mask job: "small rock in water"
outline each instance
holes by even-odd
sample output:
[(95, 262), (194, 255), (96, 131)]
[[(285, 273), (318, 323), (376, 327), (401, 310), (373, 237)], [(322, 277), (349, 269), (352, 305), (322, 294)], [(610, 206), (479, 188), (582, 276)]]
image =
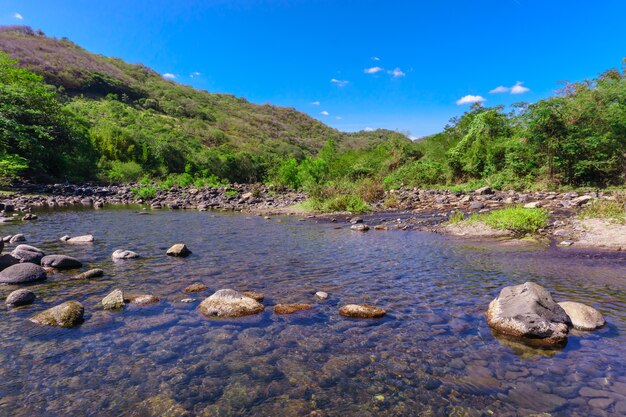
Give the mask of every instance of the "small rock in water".
[(297, 303), (293, 304), (278, 304), (274, 306), (274, 313), (281, 315), (288, 314), (292, 314), (299, 311), (308, 310), (312, 308), (310, 304), (302, 303)]
[(264, 300), (264, 295), (260, 293), (253, 291), (245, 291), (247, 292), (243, 292), (243, 295), (251, 298), (255, 300), (260, 303), (261, 302)]
[(597, 310), (591, 307), (581, 303), (565, 301), (557, 304), (562, 307), (571, 320), (573, 327), (579, 330), (594, 330), (605, 325), (605, 320), (602, 314)]
[(363, 223), (363, 219), (359, 217), (353, 217), (355, 218), (351, 218), (350, 221), (351, 224), (356, 224)]
[(186, 287), (184, 290), (185, 293), (191, 293), (204, 291), (208, 288), (205, 284), (201, 283), (195, 283)]
[(549, 292), (540, 285), (530, 282), (521, 285), (504, 287), (496, 298), (490, 303), (487, 313), (487, 322), (490, 327), (503, 334), (509, 336), (518, 337), (534, 344), (547, 346), (560, 345), (566, 341), (571, 322), (565, 311), (552, 298)]
[(315, 293), (315, 296), (320, 299), (323, 300), (327, 299), (329, 297), (328, 293), (327, 293), (323, 291), (319, 291)]
[(34, 214), (30, 213), (27, 213), (26, 215), (22, 217), (22, 221), (27, 221), (34, 220), (38, 219), (38, 216)]
[(167, 250), (166, 254), (169, 256), (178, 257), (186, 257), (190, 255), (192, 253), (187, 247), (184, 243), (177, 243), (179, 244), (175, 244)]
[(6, 300), (7, 306), (11, 307), (15, 307), (27, 305), (32, 304), (36, 298), (34, 293), (32, 291), (25, 289), (21, 289), (11, 292)]
[(27, 262), (38, 264), (42, 261), (40, 260), (46, 255), (43, 251), (35, 247), (28, 245), (20, 244), (11, 252), (11, 256), (17, 259), (22, 263)]
[(115, 289), (105, 297), (102, 299), (101, 303), (104, 309), (109, 310), (114, 310), (123, 308), (125, 304), (122, 290), (119, 289)]
[(184, 298), (186, 299), (181, 299), (180, 302), (185, 303), (192, 303), (196, 301), (196, 299), (192, 298)]
[(139, 306), (143, 306), (155, 303), (161, 300), (160, 299), (160, 298), (150, 294), (141, 294), (143, 295), (134, 296), (128, 299), (128, 302)]
[(368, 305), (358, 305), (353, 304), (349, 305), (346, 305), (340, 308), (339, 314), (345, 317), (354, 318), (378, 318), (382, 317), (386, 314), (386, 310)]
[(559, 243), (559, 245), (564, 246), (571, 246), (575, 243), (572, 241), (563, 241)]
[(13, 235), (10, 240), (9, 243), (14, 243), (27, 241), (24, 235), (22, 234), (15, 234), (17, 235)]
[(78, 260), (72, 257), (64, 255), (46, 255), (41, 260), (41, 266), (47, 266), (59, 269), (65, 269), (78, 268), (82, 267), (82, 263)]
[(112, 255), (112, 259), (117, 260), (138, 258), (139, 256), (138, 254), (132, 251), (128, 250), (115, 250)]
[(92, 278), (101, 277), (104, 275), (104, 271), (101, 269), (92, 269), (85, 272), (78, 274), (73, 277), (75, 279), (88, 279)]
[(37, 324), (59, 327), (70, 328), (75, 326), (83, 322), (84, 309), (81, 303), (74, 301), (69, 301), (46, 310), (34, 316), (30, 321)]
[(65, 242), (69, 240), (70, 238), (70, 236), (69, 235), (65, 235), (61, 237), (60, 240), (61, 241)]
[(205, 299), (200, 305), (200, 310), (206, 317), (229, 318), (234, 318), (261, 313), (264, 309), (264, 306), (252, 298), (245, 296), (234, 290), (230, 289), (222, 289)]
[(21, 284), (44, 280), (47, 278), (46, 271), (41, 267), (32, 263), (18, 263), (5, 269), (0, 272), (0, 283), (9, 284)]
[[(85, 235), (73, 237), (64, 240), (64, 241), (68, 243), (81, 244), (93, 243), (94, 241), (94, 236), (90, 234), (89, 235)], [(63, 240), (64, 239), (62, 237), (61, 240)]]
[(349, 228), (352, 230), (356, 231), (365, 232), (369, 230), (369, 226), (365, 224), (361, 223), (357, 223), (359, 224), (354, 224)]

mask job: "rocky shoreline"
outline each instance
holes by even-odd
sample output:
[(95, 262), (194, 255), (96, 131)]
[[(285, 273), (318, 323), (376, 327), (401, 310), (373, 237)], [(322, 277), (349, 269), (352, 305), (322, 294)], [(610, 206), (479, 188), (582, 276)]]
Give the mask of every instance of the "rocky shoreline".
[(475, 239), (494, 238), (512, 240), (513, 235), (483, 228), (455, 228), (444, 225), (452, 213), (461, 212), (465, 215), (487, 212), (514, 205), (521, 205), (528, 208), (545, 208), (550, 214), (550, 225), (538, 231), (536, 238), (564, 247), (570, 246), (616, 250), (626, 249), (626, 227), (595, 219), (579, 220), (576, 215), (581, 208), (595, 200), (613, 198), (611, 192), (593, 191), (581, 193), (495, 191), (488, 187), (465, 193), (442, 190), (404, 189), (387, 191), (380, 200), (373, 203), (371, 213), (356, 218), (350, 213), (309, 213), (296, 206), (307, 199), (306, 193), (280, 190), (260, 184), (234, 184), (230, 186), (217, 188), (173, 187), (168, 190), (157, 190), (155, 198), (147, 200), (137, 198), (133, 190), (139, 184), (117, 185), (90, 185), (56, 184), (48, 185), (22, 184), (13, 188), (10, 192), (0, 196), (0, 209), (4, 215), (0, 222), (36, 219), (36, 211), (75, 206), (101, 208), (110, 205), (143, 205), (145, 209), (197, 210), (204, 211), (213, 210), (243, 212), (266, 216), (277, 215), (298, 215), (322, 221), (329, 221), (351, 225), (365, 223), (368, 227), (358, 226), (353, 229), (362, 231), (395, 229), (428, 231)]

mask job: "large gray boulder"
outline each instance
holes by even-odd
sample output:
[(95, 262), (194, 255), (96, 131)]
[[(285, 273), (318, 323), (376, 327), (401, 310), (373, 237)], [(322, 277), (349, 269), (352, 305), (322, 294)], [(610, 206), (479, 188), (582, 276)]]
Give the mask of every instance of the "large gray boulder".
[(10, 307), (16, 307), (21, 306), (28, 305), (33, 303), (36, 297), (32, 291), (25, 289), (20, 289), (10, 293), (6, 300), (6, 305)]
[(69, 301), (46, 310), (34, 316), (30, 321), (37, 324), (59, 327), (70, 328), (75, 326), (83, 322), (84, 308), (81, 303), (74, 301)]
[(113, 260), (132, 259), (137, 258), (140, 256), (138, 254), (132, 251), (128, 250), (115, 250), (112, 254), (112, 258)]
[(234, 290), (230, 289), (223, 289), (218, 291), (204, 300), (200, 305), (200, 310), (205, 316), (223, 318), (233, 318), (256, 314), (260, 313), (264, 310), (264, 306), (252, 298), (245, 296)]
[(45, 271), (42, 267), (31, 263), (18, 263), (0, 271), (0, 283), (9, 284), (22, 284), (44, 280), (48, 277)]
[(597, 310), (591, 307), (581, 303), (567, 301), (559, 303), (571, 320), (573, 327), (579, 330), (594, 330), (605, 325), (605, 320), (602, 314)]
[(79, 268), (83, 265), (80, 261), (72, 257), (64, 255), (46, 255), (41, 260), (41, 265), (55, 268), (60, 269), (64, 269)]
[(42, 261), (40, 260), (46, 255), (43, 251), (35, 247), (28, 245), (20, 244), (11, 252), (11, 256), (17, 259), (22, 263), (27, 262), (38, 264)]
[(490, 304), (486, 315), (489, 326), (501, 334), (522, 339), (533, 344), (545, 346), (554, 346), (562, 344), (566, 341), (571, 323), (570, 319), (566, 313), (552, 298), (549, 292), (540, 285), (530, 282), (519, 285), (503, 288), (498, 296)]

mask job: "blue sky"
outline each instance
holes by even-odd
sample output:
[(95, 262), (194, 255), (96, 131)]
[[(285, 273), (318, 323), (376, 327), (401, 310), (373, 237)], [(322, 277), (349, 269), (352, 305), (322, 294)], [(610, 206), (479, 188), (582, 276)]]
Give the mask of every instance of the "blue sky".
[(295, 107), (343, 131), (380, 127), (405, 131), (416, 137), (438, 132), (451, 117), (462, 114), (472, 101), (484, 99), (487, 106), (535, 100), (551, 95), (563, 80), (575, 81), (594, 76), (609, 68), (620, 67), (626, 52), (625, 1), (477, 0), (386, 1), (268, 0), (152, 0), (100, 1), (0, 0), (0, 24), (25, 24), (54, 37), (67, 37), (93, 52), (145, 64), (183, 83), (213, 92), (224, 92), (244, 97), (253, 102)]

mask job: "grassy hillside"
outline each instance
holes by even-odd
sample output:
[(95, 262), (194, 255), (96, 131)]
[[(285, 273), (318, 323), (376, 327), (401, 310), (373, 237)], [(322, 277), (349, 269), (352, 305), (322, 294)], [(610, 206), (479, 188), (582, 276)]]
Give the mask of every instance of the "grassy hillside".
[[(20, 66), (42, 76), (44, 82), (55, 87), (57, 98), (65, 111), (86, 128), (89, 142), (93, 144), (99, 171), (106, 174), (113, 170), (113, 179), (124, 179), (121, 171), (130, 170), (133, 177), (139, 172), (159, 176), (187, 171), (195, 173), (199, 171), (236, 181), (261, 181), (277, 161), (291, 156), (299, 160), (318, 152), (327, 140), (333, 140), (340, 151), (368, 148), (392, 137), (403, 137), (395, 132), (386, 131), (351, 134), (340, 132), (294, 109), (269, 105), (257, 105), (231, 95), (208, 93), (164, 79), (157, 73), (142, 65), (128, 64), (118, 59), (92, 54), (66, 39), (55, 39), (26, 27), (0, 27), (0, 48)], [(45, 172), (54, 176), (60, 172)]]

